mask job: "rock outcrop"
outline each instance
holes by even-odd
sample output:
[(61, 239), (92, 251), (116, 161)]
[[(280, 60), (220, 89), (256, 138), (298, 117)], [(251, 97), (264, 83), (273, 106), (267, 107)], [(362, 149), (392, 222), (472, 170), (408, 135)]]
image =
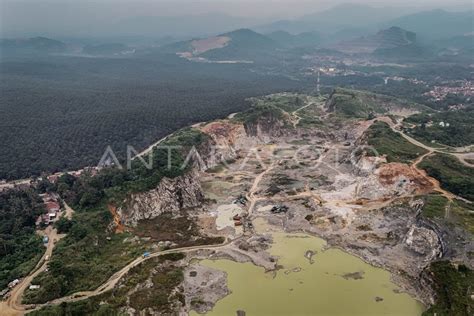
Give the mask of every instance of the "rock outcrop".
[(255, 137), (263, 139), (267, 138), (284, 136), (287, 131), (285, 127), (286, 122), (282, 120), (277, 117), (270, 115), (265, 117), (261, 117), (258, 121), (244, 124), (245, 131), (248, 137)]
[(425, 262), (429, 262), (438, 257), (441, 253), (441, 247), (439, 241), (438, 236), (433, 230), (423, 227), (419, 227), (412, 224), (405, 240), (405, 243), (409, 249), (413, 251), (420, 256), (424, 257)]
[(121, 218), (121, 222), (128, 226), (135, 226), (138, 221), (145, 219), (153, 219), (165, 212), (177, 213), (181, 209), (195, 207), (200, 205), (204, 198), (200, 183), (196, 172), (190, 172), (182, 176), (172, 179), (164, 178), (155, 189), (145, 192), (133, 194), (127, 198), (125, 202), (117, 211)]

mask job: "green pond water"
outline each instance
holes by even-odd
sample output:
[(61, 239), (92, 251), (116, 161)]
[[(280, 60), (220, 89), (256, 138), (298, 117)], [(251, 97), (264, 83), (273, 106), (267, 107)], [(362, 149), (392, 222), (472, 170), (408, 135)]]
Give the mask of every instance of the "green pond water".
[[(212, 311), (206, 315), (235, 315), (237, 310), (244, 310), (247, 316), (261, 315), (265, 316), (282, 315), (288, 316), (313, 315), (420, 315), (424, 309), (423, 305), (406, 294), (395, 292), (400, 289), (391, 282), (389, 272), (372, 266), (355, 257), (337, 249), (329, 249), (322, 251), (325, 241), (321, 239), (303, 234), (290, 234), (275, 232), (273, 235), (274, 243), (270, 251), (274, 255), (279, 256), (279, 264), (284, 267), (276, 273), (265, 273), (264, 269), (249, 263), (238, 263), (228, 260), (202, 260), (200, 264), (228, 272), (228, 286), (232, 293), (218, 302)], [(313, 265), (304, 256), (307, 250), (317, 251), (313, 258)], [(383, 298), (383, 301), (376, 302), (375, 297)], [(301, 271), (296, 272), (300, 267)]]

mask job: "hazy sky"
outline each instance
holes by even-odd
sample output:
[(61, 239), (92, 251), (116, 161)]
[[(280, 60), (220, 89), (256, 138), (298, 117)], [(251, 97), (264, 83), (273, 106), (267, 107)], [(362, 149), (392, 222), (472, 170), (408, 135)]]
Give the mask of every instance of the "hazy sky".
[(392, 6), (417, 7), (421, 10), (439, 7), (443, 7), (454, 10), (472, 7), (472, 2), (464, 0), (415, 0), (372, 1), (368, 0), (273, 0), (176, 0), (172, 1), (168, 0), (97, 0), (93, 1), (87, 0), (0, 0), (1, 28), (2, 33), (7, 34), (41, 31), (64, 33), (87, 33), (106, 24), (115, 23), (125, 18), (140, 16), (173, 16), (219, 12), (240, 16), (262, 19), (290, 18), (323, 10), (341, 3), (351, 3), (368, 4), (379, 7)]

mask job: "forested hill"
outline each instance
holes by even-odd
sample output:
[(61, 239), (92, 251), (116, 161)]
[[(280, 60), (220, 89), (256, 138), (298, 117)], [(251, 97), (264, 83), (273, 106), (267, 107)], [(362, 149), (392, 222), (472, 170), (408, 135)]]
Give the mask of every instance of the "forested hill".
[(245, 98), (278, 91), (302, 88), (305, 84), (280, 77), (256, 75), (243, 65), (222, 65), (191, 63), (173, 56), (144, 59), (117, 59), (53, 57), (47, 59), (4, 61), (0, 64), (0, 137), (2, 141), (2, 154), (0, 158), (0, 178), (10, 179), (27, 177), (47, 172), (76, 169), (84, 166), (97, 164), (109, 144), (120, 157), (125, 157), (127, 144), (139, 150), (181, 127), (197, 122), (215, 119), (246, 108)]

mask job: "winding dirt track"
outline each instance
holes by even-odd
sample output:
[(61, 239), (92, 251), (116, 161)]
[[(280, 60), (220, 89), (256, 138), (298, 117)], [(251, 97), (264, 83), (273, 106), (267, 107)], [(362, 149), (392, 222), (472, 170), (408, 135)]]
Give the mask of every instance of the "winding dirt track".
[(268, 173), (274, 169), (276, 163), (275, 162), (266, 169), (256, 177), (251, 188), (249, 192), (246, 196), (247, 200), (251, 202), (250, 203), (248, 210), (249, 215), (251, 215), (255, 206), (256, 202), (260, 200), (261, 199), (255, 196), (255, 195), (258, 189), (260, 183), (264, 176)]
[(469, 203), (472, 203), (467, 200), (441, 188), (439, 181), (431, 177), (426, 174), (425, 170), (418, 168), (418, 165), (427, 157), (434, 153), (438, 153), (451, 155), (457, 158), (460, 162), (466, 166), (470, 167), (474, 167), (474, 165), (470, 164), (464, 160), (463, 155), (469, 155), (470, 153), (463, 154), (449, 153), (441, 151), (439, 149), (428, 146), (407, 135), (401, 131), (400, 131), (395, 128), (401, 124), (401, 121), (394, 125), (393, 122), (384, 120), (391, 128), (395, 132), (399, 134), (409, 142), (428, 151), (426, 153), (419, 157), (413, 162), (412, 167), (417, 174), (425, 178), (432, 183), (434, 188), (433, 190), (440, 193), (447, 198), (450, 202), (454, 199), (459, 199)]
[(292, 117), (292, 124), (295, 129), (301, 120), (303, 118), (297, 114), (297, 113), (306, 108), (310, 106), (316, 104), (313, 102), (311, 102), (304, 106), (303, 106), (292, 112), (290, 114)]
[(19, 284), (12, 289), (10, 296), (6, 301), (0, 302), (0, 307), (1, 315), (22, 315), (27, 310), (27, 306), (22, 305), (21, 301), (23, 297), (24, 292), (29, 286), (34, 278), (46, 270), (48, 261), (46, 259), (51, 257), (55, 244), (62, 238), (66, 236), (63, 234), (58, 234), (56, 229), (55, 229), (50, 226), (43, 232), (39, 233), (44, 236), (48, 236), (49, 240), (45, 252), (41, 258), (31, 274), (21, 280)]
[[(427, 150), (429, 151), (429, 154), (436, 153), (438, 153), (450, 155), (455, 157), (464, 165), (470, 167), (474, 167), (474, 165), (469, 163), (464, 159), (467, 159), (474, 158), (474, 153), (455, 153), (447, 152), (440, 150), (440, 149), (428, 146), (421, 142), (407, 135), (403, 132), (395, 128), (401, 124), (401, 122), (394, 124), (389, 119), (390, 123), (384, 120), (387, 124), (388, 123), (391, 128), (394, 132), (398, 133), (404, 138), (411, 143), (417, 146)], [(422, 161), (420, 159), (420, 161), (418, 163)]]
[(223, 248), (227, 246), (233, 242), (237, 240), (237, 239), (227, 241), (223, 244), (215, 245), (195, 246), (172, 249), (151, 253), (148, 257), (140, 257), (136, 259), (111, 276), (107, 281), (96, 289), (97, 290), (78, 292), (73, 294), (69, 296), (64, 297), (51, 301), (46, 304), (37, 307), (37, 308), (41, 307), (45, 305), (54, 305), (59, 304), (65, 302), (73, 302), (83, 300), (95, 296), (102, 294), (114, 288), (118, 281), (128, 273), (130, 269), (139, 265), (145, 261), (154, 258), (167, 254), (176, 253), (186, 253), (199, 250), (210, 250)]
[[(176, 253), (186, 253), (199, 250), (206, 250), (221, 249), (241, 238), (239, 236), (238, 238), (224, 242), (223, 244), (215, 245), (193, 246), (159, 251), (152, 253), (147, 257), (139, 257), (115, 273), (104, 283), (94, 290), (88, 291), (77, 292), (71, 295), (60, 298), (43, 304), (33, 305), (25, 305), (21, 304), (21, 300), (23, 292), (30, 283), (32, 279), (45, 270), (47, 266), (47, 261), (44, 261), (44, 255), (41, 261), (41, 267), (22, 281), (22, 286), (18, 285), (15, 289), (15, 294), (12, 293), (11, 297), (7, 301), (0, 304), (1, 315), (9, 316), (18, 315), (22, 315), (29, 311), (40, 309), (45, 306), (56, 305), (65, 302), (74, 302), (82, 300), (102, 294), (114, 288), (118, 281), (128, 273), (132, 268), (137, 266), (147, 260), (167, 254)], [(51, 254), (54, 247), (54, 243), (49, 243), (52, 245), (45, 254)]]

